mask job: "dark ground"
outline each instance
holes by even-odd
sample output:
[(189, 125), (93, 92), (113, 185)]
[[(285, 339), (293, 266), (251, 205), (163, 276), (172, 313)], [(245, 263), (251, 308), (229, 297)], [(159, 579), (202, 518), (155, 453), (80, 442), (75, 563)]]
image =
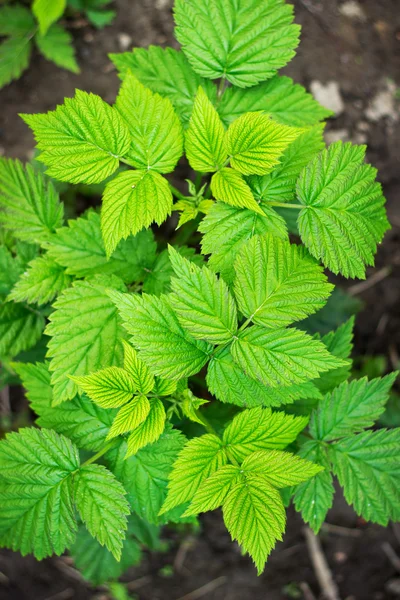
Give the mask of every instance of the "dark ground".
[[(368, 283), (352, 289), (365, 303), (357, 321), (355, 355), (384, 354), (390, 368), (398, 367), (400, 340), (400, 143), (400, 121), (398, 107), (400, 79), (400, 0), (363, 0), (359, 2), (364, 14), (361, 18), (344, 16), (340, 10), (344, 3), (337, 0), (295, 0), (296, 20), (303, 25), (302, 42), (297, 56), (285, 72), (308, 87), (313, 80), (338, 82), (344, 105), (344, 112), (328, 125), (330, 139), (350, 139), (356, 143), (369, 143), (368, 159), (379, 169), (379, 177), (384, 187), (392, 228), (379, 249), (375, 268), (368, 271)], [(141, 567), (132, 569), (124, 579), (131, 582), (130, 589), (139, 600), (195, 600), (200, 597), (209, 600), (274, 600), (290, 598), (318, 599), (319, 587), (314, 575), (298, 516), (290, 513), (285, 541), (273, 552), (263, 575), (258, 578), (249, 559), (241, 557), (238, 547), (232, 544), (219, 516), (213, 513), (204, 519), (202, 532), (188, 548), (172, 536), (170, 551), (164, 555), (147, 556)], [(117, 0), (118, 15), (111, 27), (99, 32), (85, 25), (73, 28), (82, 73), (78, 75), (69, 74), (36, 56), (29, 70), (23, 77), (0, 92), (0, 153), (23, 159), (31, 157), (33, 140), (29, 130), (18, 117), (18, 112), (46, 112), (79, 88), (99, 94), (107, 101), (113, 101), (119, 82), (107, 58), (107, 53), (122, 51), (121, 43), (128, 40), (128, 45), (172, 44), (171, 0)], [(343, 600), (383, 600), (400, 597), (400, 577), (382, 549), (382, 544), (389, 543), (400, 555), (400, 535), (395, 529), (363, 524), (339, 496), (328, 516), (328, 523), (341, 527), (324, 529), (321, 536), (324, 551)], [(76, 572), (62, 559), (50, 559), (40, 563), (3, 550), (0, 554), (0, 600), (61, 600), (108, 599), (105, 591), (92, 589), (77, 578)], [(162, 567), (176, 565), (173, 576), (162, 575)], [(367, 111), (377, 105), (379, 109), (376, 117)], [(301, 582), (306, 582), (313, 592), (309, 593)], [(381, 280), (376, 283), (370, 278), (377, 274)]]

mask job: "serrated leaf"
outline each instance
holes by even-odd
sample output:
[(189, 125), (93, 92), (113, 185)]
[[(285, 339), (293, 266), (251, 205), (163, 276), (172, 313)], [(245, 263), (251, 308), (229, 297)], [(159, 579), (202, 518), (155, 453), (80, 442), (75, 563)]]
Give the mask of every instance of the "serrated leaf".
[(234, 85), (240, 87), (248, 87), (269, 78), (290, 61), (298, 44), (300, 26), (292, 24), (293, 18), (293, 7), (285, 4), (280, 0), (272, 0), (267, 3), (260, 3), (255, 0), (242, 4), (225, 1), (210, 4), (205, 0), (176, 0), (174, 7), (176, 27), (175, 34), (194, 70), (202, 76), (213, 79), (225, 77)]
[(128, 72), (125, 77), (119, 92), (115, 106), (128, 125), (131, 136), (131, 146), (126, 156), (131, 161), (133, 166), (139, 169), (152, 169), (160, 173), (168, 173), (173, 171), (183, 152), (183, 138), (182, 127), (169, 99), (163, 98), (159, 95), (144, 87), (132, 73)]
[(127, 440), (127, 447), (126, 458), (135, 454), (144, 447), (157, 441), (162, 434), (165, 428), (166, 413), (162, 402), (157, 398), (150, 398), (149, 401), (150, 405), (150, 409), (145, 419), (129, 436)]
[[(341, 358), (348, 359), (352, 351), (353, 345), (352, 341), (353, 337), (354, 317), (352, 317), (337, 329), (326, 334), (321, 339), (330, 353)], [(315, 383), (319, 390), (323, 393), (329, 392), (341, 383), (349, 378), (352, 364), (350, 360), (347, 365), (323, 374)]]
[(13, 36), (11, 37), (23, 36), (30, 32), (35, 27), (35, 23), (32, 14), (28, 8), (19, 4), (14, 5), (8, 5), (0, 7), (0, 35), (5, 36)]
[(23, 266), (19, 263), (18, 258), (13, 256), (6, 246), (1, 245), (0, 248), (0, 295), (4, 300), (21, 275)]
[(308, 417), (294, 417), (281, 412), (272, 412), (271, 409), (258, 407), (240, 412), (226, 428), (223, 435), (223, 440), (225, 445), (233, 455), (235, 459), (241, 462), (249, 455), (259, 450), (279, 450), (283, 449), (295, 440), (300, 432), (305, 428), (308, 422)]
[(187, 516), (196, 515), (200, 513), (214, 510), (222, 505), (226, 497), (234, 485), (240, 481), (242, 477), (239, 466), (229, 465), (225, 465), (202, 482), (194, 496), (189, 507), (185, 512), (183, 516)]
[(20, 161), (10, 159), (0, 158), (0, 206), (2, 210), (0, 214), (0, 223), (8, 230), (12, 231), (16, 238), (29, 242), (41, 242), (47, 238), (49, 234), (62, 225), (63, 219), (63, 207), (53, 186), (49, 179), (39, 172), (35, 172), (32, 166), (28, 164), (24, 167)]
[(47, 255), (43, 255), (36, 258), (28, 264), (28, 269), (21, 276), (9, 295), (7, 299), (21, 302), (36, 303), (41, 306), (51, 301), (57, 295), (70, 285), (72, 278), (65, 273), (64, 268), (60, 266)]
[(97, 29), (101, 29), (112, 22), (116, 15), (116, 11), (112, 10), (86, 10), (86, 14), (89, 20)]
[(39, 23), (40, 32), (42, 35), (46, 34), (49, 27), (62, 16), (66, 7), (66, 0), (34, 0), (32, 7), (32, 11)]
[(400, 463), (399, 458), (400, 428), (390, 430), (368, 431), (342, 439), (331, 446), (329, 455), (333, 463), (333, 470), (343, 488), (346, 501), (354, 506), (355, 511), (365, 519), (386, 526), (390, 518), (396, 522), (400, 517)]
[(188, 128), (185, 135), (185, 149), (187, 157), (191, 167), (195, 170), (201, 172), (213, 172), (218, 170), (226, 162), (228, 157), (225, 142), (225, 131), (221, 121), (216, 110), (204, 91), (201, 87), (199, 87), (195, 100), (193, 109)]
[(193, 70), (183, 52), (170, 48), (162, 48), (158, 46), (150, 46), (146, 48), (135, 48), (129, 52), (108, 55), (119, 71), (123, 79), (129, 70), (138, 78), (141, 83), (153, 91), (170, 99), (181, 119), (185, 123), (189, 120), (192, 110), (195, 96), (200, 85), (212, 102), (216, 97), (216, 86), (209, 81), (202, 78)]
[(146, 396), (137, 396), (120, 409), (114, 420), (107, 437), (107, 439), (111, 439), (121, 434), (126, 433), (135, 429), (146, 419), (150, 411), (151, 406)]
[(136, 385), (134, 380), (128, 372), (121, 368), (114, 366), (103, 369), (89, 375), (79, 377), (75, 376), (71, 377), (78, 387), (82, 389), (90, 398), (100, 406), (104, 408), (117, 408), (129, 401), (137, 390)]
[(328, 282), (321, 267), (312, 259), (304, 254), (301, 248), (268, 234), (264, 236), (255, 236), (248, 242), (242, 246), (235, 263), (236, 276), (234, 290), (239, 309), (243, 315), (259, 325), (270, 328), (288, 325), (318, 311), (326, 302), (333, 288)]
[(156, 257), (156, 245), (153, 234), (150, 230), (141, 231), (134, 236), (129, 236), (126, 240), (122, 240), (109, 258), (107, 258), (101, 233), (100, 216), (90, 209), (84, 216), (68, 221), (68, 227), (59, 228), (55, 235), (51, 236), (45, 246), (48, 251), (49, 256), (62, 266), (66, 268), (66, 272), (77, 277), (86, 277), (97, 274), (116, 275), (128, 283), (140, 281), (154, 262)]
[(45, 320), (43, 315), (36, 311), (32, 311), (28, 306), (18, 303), (7, 302), (0, 304), (0, 357), (5, 358), (12, 358), (16, 356), (21, 352), (33, 347), (40, 338), (42, 334), (45, 324)]
[(226, 203), (232, 206), (242, 208), (247, 208), (259, 214), (264, 215), (254, 198), (251, 190), (240, 173), (231, 168), (224, 167), (212, 176), (210, 187), (213, 195), (215, 199)]
[(124, 121), (115, 108), (109, 106), (98, 96), (77, 90), (74, 98), (65, 99), (64, 104), (45, 114), (21, 115), (23, 119), (32, 129), (37, 143), (37, 148), (41, 151), (38, 160), (47, 166), (47, 174), (59, 180), (71, 183), (99, 183), (116, 171), (119, 165), (119, 157), (125, 156), (129, 150), (131, 140), (128, 128)]
[(181, 256), (173, 247), (169, 246), (170, 260), (175, 273), (171, 283), (172, 290), (171, 303), (181, 325), (196, 339), (202, 339), (214, 344), (222, 344), (231, 340), (237, 331), (237, 312), (235, 302), (225, 282), (217, 277), (213, 272), (206, 267), (199, 268), (193, 263)]
[(259, 381), (265, 385), (276, 387), (292, 384), (302, 383), (311, 379), (318, 377), (320, 373), (345, 365), (345, 361), (330, 354), (323, 343), (313, 339), (302, 331), (291, 328), (271, 330), (255, 325), (239, 334), (232, 344), (231, 351), (234, 360), (244, 371), (247, 375)]
[(365, 265), (373, 265), (377, 245), (389, 227), (384, 206), (385, 200), (379, 183), (375, 182), (376, 170), (371, 165), (363, 164), (366, 146), (354, 146), (350, 143), (337, 142), (319, 154), (301, 173), (297, 186), (297, 195), (302, 207), (298, 217), (298, 226), (302, 240), (313, 256), (321, 260), (334, 273), (340, 273), (347, 277), (365, 278)]
[(226, 134), (226, 149), (230, 157), (230, 163), (233, 168), (245, 175), (264, 175), (272, 170), (279, 162), (280, 157), (289, 145), (301, 134), (303, 130), (279, 124), (271, 120), (268, 115), (260, 112), (245, 113), (233, 122), (229, 127)]
[(103, 278), (99, 276), (91, 281), (78, 281), (60, 295), (53, 305), (55, 309), (49, 318), (50, 322), (47, 326), (46, 333), (52, 338), (48, 344), (48, 357), (52, 359), (50, 365), (55, 404), (73, 398), (77, 392), (77, 386), (69, 376), (83, 376), (122, 361), (122, 344), (123, 332), (116, 308), (105, 291), (106, 287), (120, 286), (121, 282), (116, 278)]
[(212, 434), (208, 434), (189, 440), (179, 454), (169, 478), (168, 489), (168, 495), (159, 514), (161, 514), (192, 499), (202, 482), (220, 468), (227, 463), (227, 458), (225, 450), (221, 441), (218, 437)]
[(134, 382), (135, 390), (139, 391), (142, 394), (147, 394), (152, 390), (155, 384), (154, 376), (151, 373), (146, 365), (138, 358), (136, 350), (131, 345), (124, 341), (123, 340), (124, 350), (124, 369), (127, 371)]
[(111, 552), (118, 562), (121, 557), (121, 552), (127, 526), (127, 516), (130, 512), (128, 503), (125, 497), (126, 493), (124, 488), (114, 475), (103, 466), (97, 463), (81, 467), (74, 478), (74, 498), (78, 511), (90, 534), (94, 537)]
[(326, 394), (318, 404), (317, 410), (312, 413), (310, 424), (310, 433), (317, 440), (329, 441), (355, 433), (359, 432), (368, 427), (372, 427), (374, 423), (384, 411), (386, 403), (389, 397), (390, 390), (398, 374), (395, 372), (383, 378), (377, 378), (370, 381), (365, 377), (361, 379), (343, 383), (330, 393)]
[(110, 292), (110, 296), (118, 308), (125, 327), (131, 336), (131, 340), (139, 352), (139, 357), (151, 370), (155, 374), (166, 379), (176, 380), (197, 373), (208, 360), (212, 347), (204, 341), (196, 340), (185, 331), (181, 326), (167, 296), (156, 297), (145, 294), (141, 296)]
[(287, 240), (287, 228), (284, 220), (273, 210), (267, 206), (260, 206), (263, 214), (258, 214), (251, 210), (230, 206), (222, 202), (215, 202), (199, 226), (199, 230), (203, 235), (201, 243), (203, 254), (211, 254), (208, 263), (209, 268), (220, 273), (227, 283), (231, 283), (235, 276), (234, 265), (236, 257), (243, 244), (250, 239), (253, 235), (270, 233), (276, 237)]
[[(25, 393), (28, 400), (33, 411), (40, 415), (49, 409), (52, 403), (52, 390), (50, 380), (50, 372), (46, 363), (38, 363), (35, 364), (16, 362), (11, 365), (13, 369), (19, 376), (25, 389)], [(46, 427), (50, 429), (53, 427)]]
[(204, 426), (205, 422), (202, 416), (198, 411), (200, 407), (210, 402), (208, 400), (196, 397), (188, 388), (182, 394), (182, 399), (180, 407), (184, 416), (193, 422), (199, 423)]
[(121, 239), (125, 239), (131, 234), (136, 234), (144, 227), (149, 227), (153, 221), (160, 225), (171, 214), (173, 199), (167, 180), (158, 173), (145, 170), (130, 170), (119, 174), (107, 184), (104, 192), (101, 216), (101, 228), (107, 256), (111, 256)]
[(77, 527), (74, 513), (71, 476), (79, 467), (79, 458), (77, 450), (68, 439), (49, 430), (41, 430), (34, 428), (25, 428), (16, 433), (9, 434), (0, 443), (0, 541), (1, 545), (20, 551), (23, 556), (32, 552), (38, 560), (53, 554), (61, 555), (74, 541)]
[(25, 37), (20, 36), (8, 38), (0, 44), (0, 88), (6, 85), (16, 78), (17, 80), (28, 67), (32, 48), (32, 45), (28, 36), (23, 36)]
[[(258, 570), (259, 575), (262, 571), (266, 561), (277, 540), (281, 540), (285, 528), (286, 518), (285, 510), (279, 492), (269, 485), (267, 479), (261, 475), (255, 475), (248, 479), (235, 485), (226, 498), (223, 505), (223, 516), (225, 524), (233, 540), (237, 540), (243, 549), (250, 554)], [(242, 515), (246, 515), (245, 520)]]
[(284, 452), (276, 450), (266, 451), (265, 450), (255, 452), (247, 456), (240, 467), (246, 475), (258, 474), (263, 476), (269, 484), (276, 488), (282, 488), (293, 485), (296, 485), (311, 478), (324, 469), (322, 467), (288, 452)]
[(313, 441), (308, 441), (300, 447), (299, 456), (312, 461), (324, 467), (324, 470), (318, 473), (310, 480), (302, 483), (296, 487), (294, 498), (294, 504), (297, 511), (301, 513), (303, 520), (310, 525), (311, 529), (316, 533), (319, 531), (328, 511), (331, 507), (333, 503), (334, 491), (333, 480), (330, 470), (330, 464), (325, 449), (320, 443)]
[(72, 44), (73, 40), (71, 35), (61, 26), (57, 24), (53, 24), (44, 35), (39, 33), (35, 37), (35, 42), (39, 50), (44, 57), (57, 65), (74, 73), (79, 73), (80, 69), (76, 61), (74, 48)]
[[(165, 249), (159, 254), (151, 267), (146, 269), (143, 285), (143, 291), (149, 294), (158, 295), (165, 294), (171, 291), (171, 279), (173, 275), (173, 270), (169, 256), (168, 249)], [(195, 249), (185, 246), (174, 246), (179, 253), (187, 259), (192, 261), (199, 266), (204, 265), (204, 260), (202, 256), (195, 253)]]
[(277, 75), (267, 81), (244, 90), (234, 86), (229, 87), (225, 90), (218, 107), (218, 111), (223, 122), (227, 125), (246, 112), (263, 111), (271, 116), (274, 120), (285, 125), (297, 127), (311, 126), (332, 115), (332, 112), (321, 106), (303, 86), (296, 84), (289, 77)]
[(154, 377), (155, 383), (153, 390), (153, 394), (157, 396), (168, 396), (172, 394), (176, 391), (177, 387), (177, 383), (181, 383), (182, 382), (170, 381), (166, 380), (159, 377)]

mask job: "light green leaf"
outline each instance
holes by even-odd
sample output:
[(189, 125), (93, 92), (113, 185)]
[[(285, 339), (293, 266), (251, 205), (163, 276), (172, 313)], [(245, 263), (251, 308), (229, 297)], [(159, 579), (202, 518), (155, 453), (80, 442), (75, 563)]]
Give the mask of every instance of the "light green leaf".
[(225, 131), (221, 121), (216, 110), (204, 91), (201, 87), (199, 87), (194, 104), (193, 110), (188, 128), (185, 135), (185, 149), (187, 157), (191, 167), (195, 170), (201, 172), (213, 172), (218, 170), (226, 162), (228, 157), (225, 142)]
[(125, 327), (131, 336), (132, 343), (139, 350), (139, 357), (150, 369), (154, 374), (167, 379), (176, 380), (197, 373), (207, 361), (212, 349), (210, 345), (203, 341), (196, 340), (185, 331), (181, 326), (167, 296), (156, 297), (144, 294), (140, 297), (136, 295), (110, 292), (110, 296), (118, 308)]
[(39, 23), (40, 32), (43, 36), (52, 24), (62, 16), (66, 7), (66, 0), (34, 0), (32, 7), (32, 11)]
[(255, 236), (247, 243), (242, 246), (235, 263), (236, 276), (234, 290), (239, 309), (243, 315), (259, 325), (270, 328), (282, 327), (303, 319), (323, 307), (333, 288), (328, 282), (321, 267), (299, 247), (268, 234), (264, 236)]
[(23, 119), (33, 130), (40, 154), (37, 159), (48, 167), (47, 174), (59, 180), (71, 183), (99, 183), (116, 171), (119, 165), (119, 157), (125, 156), (129, 150), (131, 140), (128, 128), (124, 121), (115, 108), (109, 106), (98, 96), (77, 90), (74, 98), (67, 98), (63, 105), (58, 106), (56, 110), (45, 114), (21, 115)]
[(197, 515), (201, 512), (205, 512), (214, 510), (222, 505), (226, 497), (234, 485), (238, 483), (243, 478), (239, 466), (225, 465), (202, 482), (194, 496), (189, 507), (185, 512), (183, 516)]
[(256, 325), (238, 334), (238, 339), (234, 340), (231, 351), (234, 360), (244, 371), (248, 375), (266, 385), (277, 387), (304, 382), (317, 377), (324, 372), (344, 365), (345, 361), (330, 354), (323, 343), (313, 339), (302, 331), (294, 329), (284, 329), (268, 330)]
[(48, 251), (49, 256), (62, 266), (66, 268), (66, 272), (77, 277), (86, 277), (97, 274), (116, 275), (128, 283), (140, 281), (145, 275), (154, 262), (156, 255), (156, 244), (151, 230), (141, 231), (134, 236), (130, 236), (125, 240), (121, 241), (111, 256), (107, 258), (101, 233), (100, 216), (90, 209), (84, 216), (69, 221), (68, 226), (58, 229), (56, 235), (51, 236), (45, 246)]
[(279, 492), (270, 486), (266, 478), (261, 475), (255, 475), (248, 479), (235, 485), (226, 498), (223, 505), (223, 516), (225, 524), (233, 540), (237, 540), (243, 549), (250, 554), (257, 568), (258, 574), (262, 572), (266, 561), (277, 540), (282, 540), (282, 535), (285, 529), (286, 519), (285, 510)]
[(14, 37), (23, 36), (29, 33), (36, 26), (30, 10), (26, 7), (19, 4), (9, 5), (0, 7), (0, 35), (5, 36), (10, 36)]
[(224, 167), (214, 174), (210, 184), (212, 193), (215, 199), (226, 203), (232, 206), (242, 208), (247, 208), (259, 214), (264, 215), (254, 198), (251, 190), (240, 173), (228, 167)]
[(149, 401), (146, 396), (138, 396), (120, 409), (114, 420), (111, 428), (106, 439), (111, 439), (121, 434), (126, 433), (135, 429), (147, 418), (151, 407)]
[(129, 401), (137, 390), (135, 381), (128, 372), (123, 369), (115, 367), (109, 367), (86, 376), (71, 376), (71, 378), (76, 384), (80, 388), (96, 403), (103, 408), (116, 408), (124, 404)]
[(0, 443), (0, 541), (1, 545), (21, 552), (23, 556), (32, 552), (38, 560), (53, 554), (61, 555), (74, 541), (77, 528), (73, 506), (72, 483), (72, 475), (79, 467), (78, 451), (68, 439), (49, 430), (41, 430), (34, 428), (25, 428), (16, 433), (10, 433)]
[[(171, 279), (173, 275), (173, 270), (169, 256), (168, 249), (164, 249), (157, 257), (150, 268), (148, 267), (145, 274), (143, 285), (143, 291), (149, 294), (158, 295), (165, 294), (171, 291)], [(174, 245), (175, 249), (184, 257), (192, 261), (199, 266), (204, 265), (204, 258), (200, 255), (195, 253), (195, 249), (187, 246), (178, 246)]]
[(122, 363), (122, 342), (123, 332), (116, 308), (105, 291), (106, 287), (121, 286), (121, 282), (116, 278), (99, 277), (89, 281), (78, 281), (60, 295), (54, 304), (55, 311), (49, 317), (50, 322), (47, 326), (46, 333), (52, 338), (48, 344), (48, 357), (52, 359), (50, 365), (54, 390), (54, 404), (73, 398), (77, 391), (77, 386), (69, 376), (83, 376), (106, 367)]
[(114, 475), (103, 466), (97, 463), (81, 467), (74, 478), (74, 498), (78, 511), (90, 534), (109, 550), (118, 561), (120, 560), (123, 541), (127, 527), (127, 516), (130, 512), (128, 503), (125, 497), (126, 491)]
[(193, 422), (199, 423), (204, 426), (205, 422), (202, 416), (198, 411), (200, 407), (210, 402), (209, 400), (204, 399), (196, 397), (188, 388), (182, 394), (182, 399), (180, 407), (184, 416)]
[(115, 106), (128, 125), (131, 136), (131, 146), (126, 156), (132, 162), (133, 166), (139, 169), (152, 169), (160, 173), (168, 173), (173, 171), (183, 152), (183, 138), (182, 127), (169, 99), (163, 98), (159, 95), (144, 87), (132, 73), (128, 72), (125, 77), (119, 92)]
[(12, 231), (16, 238), (29, 242), (43, 242), (56, 228), (61, 226), (63, 221), (63, 206), (60, 202), (53, 185), (47, 177), (40, 173), (35, 172), (32, 166), (28, 164), (24, 167), (18, 160), (0, 158), (0, 220), (5, 229)]
[(277, 214), (273, 209), (267, 206), (260, 206), (263, 214), (258, 214), (251, 210), (230, 206), (222, 202), (215, 202), (199, 226), (199, 230), (203, 235), (201, 243), (203, 254), (211, 254), (208, 263), (208, 267), (215, 271), (220, 272), (225, 281), (231, 283), (235, 276), (234, 265), (236, 257), (242, 246), (247, 240), (251, 239), (253, 235), (270, 233), (276, 237), (287, 240), (287, 229), (284, 219)]
[(19, 258), (13, 256), (6, 246), (2, 245), (0, 248), (0, 296), (4, 299), (18, 280), (21, 274), (23, 268), (18, 259)]
[(179, 454), (169, 478), (168, 489), (168, 495), (159, 514), (161, 514), (192, 499), (203, 481), (228, 462), (225, 450), (221, 441), (216, 435), (208, 434), (189, 440)]
[(72, 36), (61, 26), (57, 24), (53, 24), (45, 35), (38, 33), (35, 37), (36, 45), (43, 56), (57, 65), (74, 73), (79, 73), (80, 70), (75, 58), (75, 54)]
[(28, 264), (28, 269), (21, 276), (9, 295), (7, 299), (22, 302), (35, 303), (42, 305), (47, 303), (54, 299), (54, 297), (70, 285), (72, 280), (70, 276), (66, 275), (64, 268), (55, 263), (47, 254), (36, 258)]
[(225, 90), (218, 107), (218, 111), (223, 122), (227, 125), (246, 112), (263, 111), (271, 116), (274, 120), (285, 125), (297, 127), (303, 127), (315, 125), (319, 121), (327, 118), (334, 113), (321, 106), (303, 86), (294, 83), (290, 77), (276, 75), (267, 81), (245, 90), (232, 86)]
[(127, 440), (127, 449), (126, 456), (127, 458), (135, 454), (142, 448), (157, 441), (159, 439), (165, 428), (166, 413), (162, 402), (157, 398), (149, 398), (150, 410), (145, 419), (129, 436)]
[(356, 512), (366, 520), (374, 522), (384, 526), (388, 524), (389, 519), (396, 521), (400, 519), (400, 451), (400, 428), (389, 430), (369, 431), (345, 438), (330, 446), (330, 457), (333, 463), (333, 470), (343, 488), (345, 497), (348, 503), (353, 505)]
[(130, 170), (119, 174), (107, 184), (104, 192), (101, 216), (101, 228), (107, 256), (111, 256), (121, 239), (125, 239), (131, 234), (136, 234), (144, 227), (149, 227), (153, 221), (160, 225), (171, 214), (173, 199), (167, 180), (156, 172), (144, 170)]
[(147, 394), (152, 390), (155, 384), (154, 377), (145, 364), (138, 358), (136, 350), (124, 340), (123, 342), (124, 348), (124, 368), (129, 374), (130, 378), (134, 381), (135, 389), (142, 394)]
[(241, 468), (247, 476), (255, 474), (263, 475), (270, 485), (277, 488), (282, 488), (293, 485), (296, 485), (311, 478), (324, 469), (322, 467), (288, 452), (284, 452), (275, 450), (267, 451), (264, 450), (255, 452), (247, 456), (241, 466)]
[(41, 313), (32, 310), (24, 304), (7, 302), (0, 304), (0, 357), (5, 358), (12, 358), (16, 356), (21, 352), (33, 347), (40, 338), (42, 334), (45, 324), (45, 320)]
[(323, 399), (318, 404), (317, 410), (312, 413), (310, 424), (310, 432), (313, 437), (319, 440), (329, 441), (361, 431), (366, 428), (372, 427), (374, 423), (384, 411), (386, 403), (389, 397), (390, 390), (399, 372), (395, 372), (383, 378), (377, 378), (370, 381), (365, 377), (359, 380), (354, 380), (349, 383), (344, 382), (332, 392), (325, 395)]
[(17, 80), (28, 67), (32, 48), (32, 45), (28, 36), (19, 37), (11, 37), (7, 39), (0, 44), (0, 88), (6, 85), (16, 78)]
[(350, 143), (336, 142), (321, 153), (302, 171), (297, 186), (297, 194), (302, 207), (298, 217), (298, 227), (302, 240), (313, 256), (321, 260), (334, 273), (340, 273), (346, 277), (365, 278), (365, 265), (373, 265), (377, 246), (389, 227), (384, 206), (385, 200), (379, 183), (375, 182), (376, 170), (371, 165), (363, 164), (366, 146), (354, 146)]
[(294, 417), (281, 412), (273, 412), (268, 408), (265, 409), (261, 407), (243, 411), (238, 414), (227, 427), (224, 432), (223, 439), (225, 446), (235, 459), (241, 462), (249, 455), (259, 450), (279, 450), (283, 449), (295, 440), (299, 434), (306, 426), (308, 422), (308, 417)]
[(272, 170), (279, 162), (279, 158), (288, 146), (301, 134), (303, 130), (279, 124), (271, 120), (268, 115), (260, 112), (245, 113), (233, 122), (228, 128), (226, 136), (226, 148), (230, 158), (230, 162), (232, 167), (245, 175), (257, 174), (264, 175)]
[(234, 85), (240, 87), (249, 87), (274, 75), (276, 71), (284, 66), (293, 58), (298, 42), (300, 27), (292, 23), (293, 19), (293, 7), (285, 4), (280, 0), (272, 0), (265, 4), (254, 0), (241, 4), (225, 1), (210, 3), (206, 0), (176, 0), (174, 7), (176, 27), (175, 34), (194, 70), (202, 76), (212, 79), (225, 77)]
[(173, 247), (169, 245), (169, 255), (175, 274), (171, 282), (173, 293), (171, 297), (171, 303), (181, 325), (196, 339), (202, 339), (214, 344), (222, 344), (231, 340), (237, 331), (237, 312), (235, 302), (225, 282), (217, 277), (214, 273), (205, 266), (200, 268), (180, 255)]
[[(352, 342), (353, 338), (354, 317), (352, 317), (335, 330), (328, 333), (321, 338), (330, 353), (341, 358), (346, 359), (350, 356), (353, 346)], [(317, 387), (323, 394), (331, 391), (341, 383), (349, 378), (352, 364), (350, 359), (347, 365), (322, 374), (320, 378), (315, 381)]]

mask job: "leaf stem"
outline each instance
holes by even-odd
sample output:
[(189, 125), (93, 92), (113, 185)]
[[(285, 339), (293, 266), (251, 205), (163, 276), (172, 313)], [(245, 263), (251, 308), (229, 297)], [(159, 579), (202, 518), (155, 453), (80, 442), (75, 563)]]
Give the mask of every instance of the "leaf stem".
[(97, 461), (97, 459), (104, 455), (107, 451), (114, 447), (118, 441), (118, 437), (114, 439), (109, 441), (104, 447), (91, 457), (83, 463), (82, 463), (81, 467), (83, 467), (93, 463), (93, 462)]
[(194, 411), (196, 415), (202, 423), (208, 433), (212, 434), (218, 437), (219, 437), (216, 431), (208, 420), (198, 409), (194, 409)]
[(135, 165), (130, 162), (129, 160), (119, 157), (119, 161), (127, 165), (135, 168)]
[(185, 196), (176, 188), (170, 183), (169, 182), (169, 186), (172, 193), (178, 200), (182, 200), (185, 199)]
[(281, 202), (267, 202), (264, 204), (267, 204), (269, 206), (273, 206), (287, 208), (291, 208), (295, 209), (300, 210), (304, 208), (304, 206), (299, 204), (293, 204)]

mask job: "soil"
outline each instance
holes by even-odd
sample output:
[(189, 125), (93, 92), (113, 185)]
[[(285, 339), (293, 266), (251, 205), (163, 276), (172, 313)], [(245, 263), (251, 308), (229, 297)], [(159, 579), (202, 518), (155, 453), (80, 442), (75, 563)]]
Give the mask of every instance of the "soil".
[[(343, 3), (336, 0), (295, 0), (296, 21), (302, 24), (302, 39), (297, 56), (284, 72), (308, 87), (312, 81), (337, 82), (344, 104), (344, 112), (329, 122), (327, 129), (329, 139), (349, 139), (356, 143), (368, 143), (368, 160), (377, 167), (387, 200), (387, 206), (392, 228), (379, 248), (375, 268), (368, 269), (366, 285), (355, 282), (340, 282), (363, 300), (364, 307), (357, 319), (355, 355), (380, 354), (386, 356), (389, 369), (398, 367), (400, 340), (400, 203), (400, 117), (395, 108), (373, 122), (367, 115), (378, 94), (400, 86), (400, 0), (361, 0), (358, 4), (363, 13), (360, 19), (343, 15)], [(131, 569), (123, 579), (139, 600), (194, 600), (201, 597), (210, 600), (269, 600), (322, 597), (312, 566), (299, 517), (289, 510), (287, 533), (283, 542), (273, 551), (263, 575), (258, 578), (249, 558), (241, 556), (239, 548), (231, 542), (218, 512), (203, 517), (200, 536), (184, 540), (174, 532), (166, 532), (171, 546), (166, 554), (147, 555), (140, 567)], [(78, 88), (93, 92), (112, 102), (118, 89), (118, 79), (107, 57), (108, 53), (124, 50), (122, 44), (141, 46), (152, 44), (171, 45), (173, 28), (170, 0), (116, 0), (117, 17), (112, 25), (99, 32), (84, 23), (70, 22), (82, 73), (74, 75), (57, 68), (39, 56), (35, 56), (29, 69), (20, 80), (0, 91), (0, 153), (25, 160), (32, 156), (33, 140), (30, 132), (17, 115), (22, 112), (47, 112)], [(339, 492), (326, 521), (335, 527), (327, 526), (320, 535), (323, 550), (343, 600), (388, 600), (400, 596), (400, 576), (381, 547), (389, 543), (400, 555), (400, 534), (394, 527), (384, 528), (363, 523), (346, 504)], [(67, 557), (51, 559), (38, 563), (32, 558), (7, 551), (0, 551), (0, 600), (76, 600), (109, 598), (105, 590), (92, 588), (81, 580)]]

